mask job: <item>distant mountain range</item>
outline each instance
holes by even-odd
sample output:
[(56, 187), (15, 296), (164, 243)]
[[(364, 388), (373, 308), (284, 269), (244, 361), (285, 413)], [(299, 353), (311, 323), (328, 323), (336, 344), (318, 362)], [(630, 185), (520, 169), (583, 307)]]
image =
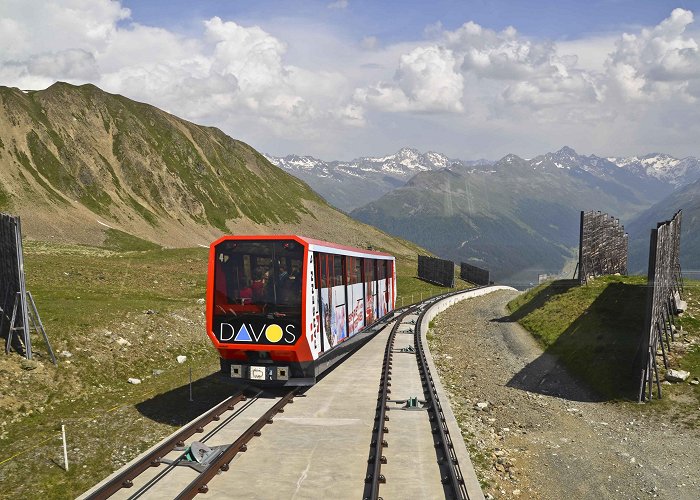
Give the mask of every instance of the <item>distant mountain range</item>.
[(690, 183), (700, 178), (699, 160), (694, 157), (687, 157), (682, 159), (678, 159), (666, 154), (655, 153), (639, 157), (616, 158), (612, 157), (607, 159), (618, 166), (628, 171), (641, 176), (647, 175), (668, 183), (676, 187), (682, 186)]
[[(523, 286), (535, 281), (538, 273), (556, 273), (577, 256), (579, 210), (601, 210), (620, 218), (624, 225), (681, 187), (700, 179), (700, 160), (690, 157), (678, 160), (663, 153), (624, 158), (579, 155), (569, 146), (527, 160), (511, 153), (497, 161), (464, 161), (433, 152), (423, 154), (413, 149), (405, 148), (393, 155), (375, 158), (362, 158), (348, 162), (326, 162), (307, 156), (268, 157), (272, 163), (303, 179), (330, 202), (343, 209), (350, 210), (353, 217), (393, 234), (413, 241), (446, 258), (468, 262), (490, 269), (495, 279)], [(375, 200), (361, 204), (375, 196)]]
[(480, 164), (491, 164), (488, 160), (467, 161), (452, 159), (440, 153), (432, 152), (422, 153), (412, 148), (403, 148), (394, 154), (382, 157), (363, 157), (348, 161), (325, 161), (309, 156), (290, 155), (283, 157), (264, 156), (272, 163), (303, 180), (331, 204), (345, 211), (350, 211), (377, 199), (384, 194), (403, 185), (414, 175), (421, 172), (436, 170), (453, 166), (470, 166)]
[(488, 166), (454, 167), (418, 174), (405, 185), (352, 212), (357, 219), (416, 242), (445, 258), (472, 263), (489, 269), (496, 280), (523, 286), (535, 281), (539, 273), (557, 273), (571, 259), (578, 240), (579, 210), (592, 208), (606, 211), (623, 219), (639, 212), (671, 191), (671, 187), (652, 177), (638, 177), (601, 158), (581, 157), (568, 147), (558, 151), (527, 160), (511, 154)]
[(463, 167), (488, 173), (492, 165), (506, 161), (510, 158), (528, 162), (534, 172), (555, 168), (589, 172), (602, 178), (626, 179), (636, 185), (653, 186), (668, 194), (675, 188), (700, 179), (700, 160), (693, 157), (679, 159), (660, 153), (629, 157), (601, 157), (594, 155), (587, 156), (579, 155), (571, 148), (565, 147), (555, 153), (548, 153), (526, 161), (514, 155), (508, 155), (496, 162), (483, 159), (475, 160), (461, 160), (436, 152), (422, 153), (412, 148), (403, 148), (394, 154), (381, 157), (362, 157), (349, 161), (325, 161), (309, 156), (290, 155), (283, 157), (265, 156), (269, 161), (306, 182), (330, 203), (343, 210), (351, 211), (377, 199), (395, 188), (405, 185), (411, 177), (421, 172)]

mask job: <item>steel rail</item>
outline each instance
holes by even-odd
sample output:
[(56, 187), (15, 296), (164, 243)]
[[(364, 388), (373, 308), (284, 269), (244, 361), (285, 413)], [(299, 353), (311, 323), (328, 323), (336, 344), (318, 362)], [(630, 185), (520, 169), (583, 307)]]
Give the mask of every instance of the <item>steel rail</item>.
[(133, 479), (151, 467), (158, 466), (161, 458), (178, 446), (183, 446), (186, 439), (198, 432), (203, 432), (203, 427), (211, 422), (219, 419), (221, 414), (234, 409), (234, 405), (245, 400), (246, 396), (241, 392), (229, 397), (194, 421), (186, 427), (136, 462), (106, 482), (98, 489), (85, 498), (88, 500), (100, 500), (107, 499), (121, 489), (133, 487)]
[(451, 498), (463, 500), (468, 500), (469, 496), (463, 476), (460, 469), (457, 457), (438, 395), (432, 374), (429, 367), (422, 343), (421, 327), (427, 308), (424, 308), (420, 313), (416, 322), (414, 335), (419, 369), (421, 376), (421, 381), (428, 392), (428, 398), (436, 426), (432, 428), (433, 433), (438, 433), (438, 444), (442, 451), (443, 455), (438, 461), (442, 468), (447, 470), (447, 474), (441, 477), (443, 485), (452, 492)]
[(393, 347), (396, 333), (402, 322), (403, 318), (419, 306), (415, 305), (409, 307), (397, 317), (388, 338), (383, 363), (381, 382), (378, 399), (373, 434), (368, 461), (368, 472), (365, 479), (365, 486), (363, 498), (367, 500), (375, 500), (379, 498), (379, 485), (385, 482), (385, 478), (381, 473), (381, 465), (387, 462), (383, 454), (383, 448), (388, 446), (383, 435), (389, 431), (385, 424), (388, 419), (386, 415), (388, 394), (390, 394)]
[[(185, 458), (189, 449), (184, 449), (180, 456), (170, 463), (167, 464), (165, 468), (161, 470), (153, 477), (144, 484), (138, 490), (128, 497), (128, 500), (136, 500), (146, 494), (177, 467)], [(260, 391), (255, 395), (247, 399), (245, 404), (228, 416), (205, 435), (197, 440), (201, 443), (205, 443), (241, 414), (257, 402), (263, 391)]]
[(364, 500), (379, 500), (379, 485), (385, 483), (386, 479), (381, 473), (381, 465), (387, 463), (387, 459), (382, 453), (382, 449), (388, 445), (383, 436), (388, 430), (384, 423), (389, 420), (385, 413), (391, 384), (391, 362), (395, 335), (405, 316), (422, 307), (415, 325), (414, 334), (419, 372), (430, 407), (434, 420), (439, 420), (437, 428), (432, 428), (433, 432), (438, 434), (438, 439), (440, 443), (436, 446), (443, 449), (443, 457), (438, 457), (438, 465), (447, 470), (447, 474), (441, 477), (444, 487), (453, 491), (454, 498), (468, 500), (469, 497), (442, 409), (422, 345), (420, 333), (421, 325), (428, 307), (436, 302), (467, 291), (476, 290), (487, 286), (480, 286), (467, 290), (459, 290), (432, 297), (418, 303), (410, 305), (398, 316), (387, 341), (381, 379), (375, 424), (368, 462), (368, 472), (365, 478)]
[(276, 404), (245, 431), (235, 442), (228, 446), (220, 456), (203, 472), (186, 487), (176, 498), (176, 500), (190, 500), (200, 493), (206, 493), (208, 489), (207, 483), (220, 471), (224, 471), (228, 470), (230, 461), (239, 453), (247, 451), (247, 443), (255, 436), (260, 436), (260, 431), (265, 425), (273, 423), (273, 417), (278, 413), (282, 413), (285, 406), (293, 401), (298, 389), (293, 389), (279, 400)]

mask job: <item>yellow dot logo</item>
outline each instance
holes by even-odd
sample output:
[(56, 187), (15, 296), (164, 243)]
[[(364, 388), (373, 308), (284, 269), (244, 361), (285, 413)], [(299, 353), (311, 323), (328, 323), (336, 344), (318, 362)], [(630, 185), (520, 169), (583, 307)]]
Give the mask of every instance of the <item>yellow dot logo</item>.
[(280, 341), (283, 335), (283, 330), (279, 325), (273, 324), (268, 326), (265, 332), (266, 339), (270, 342), (275, 343)]

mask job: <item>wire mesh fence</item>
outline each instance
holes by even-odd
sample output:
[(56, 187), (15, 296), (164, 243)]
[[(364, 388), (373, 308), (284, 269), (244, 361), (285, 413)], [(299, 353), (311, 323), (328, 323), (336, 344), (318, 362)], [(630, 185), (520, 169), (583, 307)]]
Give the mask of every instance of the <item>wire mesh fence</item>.
[(478, 285), (490, 285), (490, 275), (489, 271), (467, 263), (461, 262), (460, 265), (460, 278), (471, 283)]
[(29, 329), (28, 310), (27, 306), (22, 246), (20, 218), (0, 212), (0, 306), (2, 310), (0, 314), (0, 337), (6, 340), (5, 344), (7, 352), (11, 346), (20, 347), (16, 344), (17, 339), (13, 338), (15, 331), (23, 331), (21, 340), (24, 344), (23, 349), (27, 358), (31, 360), (31, 341), (28, 333)]
[(588, 280), (599, 276), (615, 274), (627, 275), (628, 249), (628, 237), (618, 219), (599, 211), (581, 211), (580, 228), (579, 262), (578, 261), (579, 282), (584, 285)]
[(445, 260), (428, 256), (418, 255), (418, 278), (442, 286), (454, 288), (454, 279), (455, 265), (453, 261)]
[(680, 264), (680, 238), (682, 214), (680, 209), (671, 220), (659, 223), (651, 232), (648, 271), (647, 299), (645, 325), (641, 340), (638, 358), (640, 379), (638, 400), (652, 399), (655, 385), (658, 399), (662, 396), (657, 355), (660, 348), (665, 368), (669, 368), (667, 352), (671, 347), (670, 341), (675, 339), (674, 315), (684, 310), (682, 274)]

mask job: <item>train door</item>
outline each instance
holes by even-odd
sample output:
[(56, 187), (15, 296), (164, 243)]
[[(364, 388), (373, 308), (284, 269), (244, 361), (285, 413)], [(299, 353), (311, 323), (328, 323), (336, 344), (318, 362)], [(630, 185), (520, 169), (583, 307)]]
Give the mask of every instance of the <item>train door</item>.
[(387, 314), (389, 310), (388, 303), (387, 272), (387, 260), (377, 260), (377, 280), (378, 288), (377, 286), (378, 306), (378, 317), (382, 317)]
[(368, 325), (372, 324), (377, 318), (377, 288), (375, 264), (376, 260), (372, 259), (364, 258), (364, 275), (363, 275), (365, 286), (365, 324)]
[(386, 278), (387, 286), (387, 294), (388, 312), (394, 309), (395, 305), (396, 293), (395, 266), (394, 260), (388, 260), (386, 263), (387, 280)]
[(362, 259), (353, 257), (346, 257), (346, 269), (347, 275), (346, 280), (347, 284), (348, 310), (348, 328), (350, 336), (360, 331), (365, 326), (364, 303), (364, 284), (362, 280)]
[(320, 289), (322, 328), (323, 334), (329, 341), (328, 346), (333, 347), (344, 340), (348, 335), (347, 331), (345, 289), (343, 282), (342, 256), (320, 253), (319, 258), (320, 262), (319, 266), (321, 289)]
[(319, 309), (319, 329), (322, 340), (322, 348), (321, 353), (327, 350), (334, 344), (331, 344), (331, 311), (329, 303), (330, 291), (331, 286), (329, 284), (332, 277), (332, 256), (329, 267), (329, 255), (323, 253), (315, 252), (314, 257), (316, 280), (315, 279), (316, 288), (313, 292), (318, 299)]

